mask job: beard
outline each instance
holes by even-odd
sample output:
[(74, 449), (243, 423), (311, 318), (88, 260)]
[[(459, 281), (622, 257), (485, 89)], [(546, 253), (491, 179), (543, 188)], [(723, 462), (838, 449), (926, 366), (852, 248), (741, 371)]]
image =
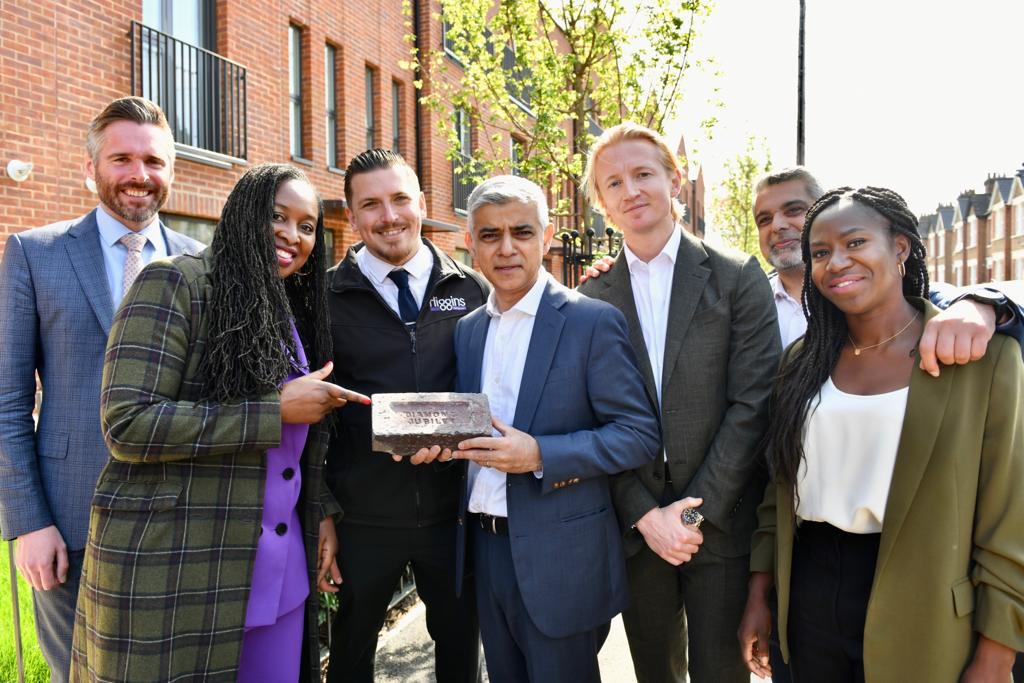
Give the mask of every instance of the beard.
[[(166, 202), (168, 194), (168, 188), (164, 185), (157, 185), (148, 181), (143, 183), (131, 182), (116, 184), (96, 171), (95, 176), (98, 194), (104, 205), (125, 221), (136, 223), (144, 223), (150, 220)], [(148, 203), (144, 206), (129, 206), (122, 199), (120, 191), (132, 189), (147, 191), (152, 193), (148, 198)]]
[(800, 233), (790, 229), (780, 230), (776, 242), (793, 240), (790, 245), (780, 248), (774, 246), (769, 249), (768, 262), (778, 271), (784, 271), (804, 267)]
[(768, 262), (778, 271), (783, 271), (798, 268), (802, 269), (804, 265), (801, 250), (798, 246), (797, 248), (788, 248), (777, 251), (773, 250), (770, 252)]

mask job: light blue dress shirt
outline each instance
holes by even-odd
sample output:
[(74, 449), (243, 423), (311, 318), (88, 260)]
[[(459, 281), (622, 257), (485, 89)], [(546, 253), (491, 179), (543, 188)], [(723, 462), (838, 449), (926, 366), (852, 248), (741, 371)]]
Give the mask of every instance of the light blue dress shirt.
[[(132, 232), (118, 220), (110, 215), (103, 206), (99, 206), (96, 215), (97, 224), (111, 298), (115, 309), (119, 306), (123, 297), (123, 275), (128, 249), (117, 241), (124, 235)], [(167, 247), (159, 219), (155, 219), (139, 233), (148, 238), (142, 250), (142, 261), (144, 266), (157, 258), (165, 258), (167, 254)]]

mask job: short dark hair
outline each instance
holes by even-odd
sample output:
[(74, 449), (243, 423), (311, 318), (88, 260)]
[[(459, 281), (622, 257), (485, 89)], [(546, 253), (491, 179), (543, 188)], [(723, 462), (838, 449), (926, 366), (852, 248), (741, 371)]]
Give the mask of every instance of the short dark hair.
[(405, 159), (397, 152), (380, 148), (375, 148), (364, 151), (353, 158), (349, 163), (345, 171), (344, 184), (344, 191), (346, 202), (351, 209), (352, 197), (351, 181), (354, 177), (360, 174), (378, 170), (382, 170), (398, 166), (407, 168), (415, 179), (415, 172)]
[[(89, 156), (94, 162), (102, 144), (104, 132), (109, 125), (119, 121), (130, 121), (141, 125), (146, 124), (154, 125), (167, 131), (173, 139), (173, 133), (163, 112), (160, 107), (149, 99), (135, 96), (131, 96), (117, 99), (109, 103), (92, 121), (88, 130), (86, 141), (86, 145)], [(173, 158), (173, 147), (171, 152)]]
[(816, 178), (804, 166), (793, 166), (776, 171), (770, 172), (759, 178), (755, 185), (755, 195), (766, 187), (796, 180), (802, 181), (810, 198), (814, 203), (823, 196), (824, 192)]

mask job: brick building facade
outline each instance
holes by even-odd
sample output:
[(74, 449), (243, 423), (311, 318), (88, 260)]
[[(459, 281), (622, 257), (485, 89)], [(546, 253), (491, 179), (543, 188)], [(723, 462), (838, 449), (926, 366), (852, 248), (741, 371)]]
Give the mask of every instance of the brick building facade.
[(955, 202), (937, 207), (936, 212), (920, 217), (919, 227), (928, 252), (929, 276), (932, 280), (959, 285), (969, 285), (992, 281), (1024, 280), (1024, 167), (1012, 175), (991, 175), (985, 180), (983, 191), (967, 190), (961, 193)]
[[(169, 225), (207, 241), (229, 191), (248, 165), (270, 161), (292, 163), (304, 169), (325, 200), (327, 222), (336, 260), (357, 239), (344, 219), (343, 168), (351, 157), (370, 146), (396, 147), (417, 170), (427, 199), (426, 234), (445, 251), (464, 261), (469, 259), (462, 246), (463, 213), (456, 208), (466, 189), (454, 176), (445, 141), (437, 131), (436, 114), (417, 103), (414, 72), (406, 66), (410, 47), (405, 39), (407, 18), (399, 0), (284, 0), (250, 3), (239, 0), (80, 0), (72, 4), (48, 0), (9, 0), (0, 6), (0, 153), (0, 167), (13, 158), (34, 164), (30, 177), (20, 184), (0, 174), (0, 206), (4, 207), (0, 236), (86, 213), (99, 201), (86, 185), (84, 135), (90, 120), (109, 100), (132, 93), (150, 97), (165, 107), (179, 142), (174, 187), (161, 215)], [(443, 40), (439, 0), (412, 0), (418, 46), (440, 50)], [(703, 178), (699, 172), (684, 185), (684, 200), (691, 208), (688, 230), (703, 228)], [(453, 61), (442, 78), (457, 78), (459, 67)], [(559, 274), (557, 254), (551, 270)]]

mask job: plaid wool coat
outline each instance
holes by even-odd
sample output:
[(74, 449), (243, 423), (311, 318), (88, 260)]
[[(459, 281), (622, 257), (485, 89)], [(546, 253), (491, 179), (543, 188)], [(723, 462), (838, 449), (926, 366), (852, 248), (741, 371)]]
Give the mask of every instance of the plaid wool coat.
[[(266, 450), (279, 445), (281, 430), (280, 397), (277, 391), (232, 404), (204, 401), (199, 366), (206, 346), (211, 288), (211, 258), (209, 250), (198, 256), (183, 256), (151, 263), (141, 273), (115, 316), (106, 352), (101, 399), (102, 427), (112, 456), (100, 476), (90, 512), (90, 526), (74, 629), (71, 681), (151, 682), (156, 681), (232, 681), (236, 680), (255, 555), (261, 527)], [(328, 436), (322, 426), (312, 427), (302, 457), (302, 492), (298, 505), (303, 524), (310, 588), (307, 610), (304, 676), (319, 681), (315, 574), (319, 521), (341, 511), (321, 478)]]

